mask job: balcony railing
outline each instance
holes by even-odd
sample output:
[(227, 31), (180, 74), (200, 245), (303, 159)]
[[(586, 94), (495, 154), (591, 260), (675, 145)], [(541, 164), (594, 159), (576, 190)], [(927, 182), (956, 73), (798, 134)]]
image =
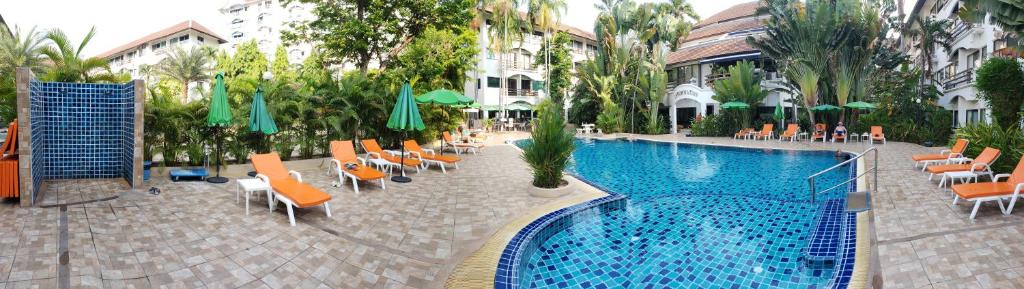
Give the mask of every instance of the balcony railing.
[(538, 95), (538, 91), (530, 89), (509, 89), (508, 91), (508, 95), (511, 96), (536, 96)]
[(952, 26), (950, 31), (952, 38), (955, 41), (962, 39), (962, 37), (966, 36), (968, 32), (970, 32), (976, 25), (973, 23), (957, 20), (953, 26)]
[(969, 69), (955, 74), (942, 84), (945, 90), (949, 90), (961, 87), (965, 85), (973, 82), (973, 69)]

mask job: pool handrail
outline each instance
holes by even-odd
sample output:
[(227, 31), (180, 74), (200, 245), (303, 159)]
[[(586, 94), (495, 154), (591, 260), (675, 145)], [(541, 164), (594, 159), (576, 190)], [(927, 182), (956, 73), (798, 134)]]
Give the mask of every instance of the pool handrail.
[[(873, 173), (873, 185), (877, 187), (878, 179), (878, 151), (876, 147), (871, 147), (863, 152), (845, 161), (811, 175), (806, 179), (808, 180), (811, 202), (815, 202), (817, 193), (826, 192), (837, 188), (856, 180), (869, 173)], [(857, 174), (854, 177), (850, 178), (843, 182), (827, 189), (819, 191), (816, 188), (815, 183), (815, 179), (819, 176), (826, 173), (858, 160), (865, 156), (869, 152), (873, 152), (873, 166), (869, 169), (864, 170), (863, 173)]]

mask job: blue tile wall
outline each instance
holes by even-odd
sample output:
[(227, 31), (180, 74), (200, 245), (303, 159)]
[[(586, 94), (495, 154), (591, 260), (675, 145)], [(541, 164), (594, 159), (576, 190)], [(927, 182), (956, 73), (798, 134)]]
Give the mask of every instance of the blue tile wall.
[(135, 96), (134, 83), (116, 84), (43, 82), (33, 81), (30, 86), (33, 163), (32, 168), (34, 185), (38, 190), (41, 180), (54, 179), (108, 178), (124, 178), (132, 183), (134, 144), (134, 114)]

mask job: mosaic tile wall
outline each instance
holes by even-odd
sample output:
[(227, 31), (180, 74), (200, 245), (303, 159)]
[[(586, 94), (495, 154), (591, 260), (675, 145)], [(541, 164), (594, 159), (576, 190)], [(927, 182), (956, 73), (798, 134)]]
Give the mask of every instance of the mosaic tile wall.
[(34, 189), (38, 193), (41, 180), (54, 179), (113, 178), (122, 177), (133, 183), (135, 83), (115, 84), (41, 82), (33, 81), (30, 85), (32, 140), (33, 154), (32, 170)]

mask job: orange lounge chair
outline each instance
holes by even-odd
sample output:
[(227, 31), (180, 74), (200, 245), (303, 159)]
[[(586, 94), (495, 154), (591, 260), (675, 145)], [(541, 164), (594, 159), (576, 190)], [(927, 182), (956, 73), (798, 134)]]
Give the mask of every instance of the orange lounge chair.
[(436, 155), (432, 149), (422, 149), (415, 140), (408, 140), (404, 142), (405, 150), (409, 152), (413, 157), (418, 159), (424, 163), (425, 167), (429, 167), (429, 164), (435, 164), (441, 168), (443, 173), (446, 173), (445, 164), (452, 164), (458, 170), (458, 163), (461, 159), (457, 156), (445, 155)]
[[(1004, 215), (1009, 215), (1012, 211), (1016, 201), (1024, 188), (1024, 156), (1011, 174), (1000, 174), (993, 177), (992, 182), (976, 183), (953, 185), (952, 189), (955, 196), (953, 203), (955, 206), (960, 199), (976, 202), (969, 217), (973, 221), (982, 202), (994, 200), (998, 202), (1001, 210)], [(1011, 198), (1010, 202), (1008, 207), (1004, 207), (1002, 198)], [(1002, 178), (1006, 178), (1006, 182), (998, 182)]]
[(773, 138), (774, 134), (774, 125), (769, 123), (770, 124), (764, 124), (761, 131), (757, 132), (757, 134), (753, 136), (755, 140), (762, 138), (766, 141), (769, 139)]
[[(385, 183), (384, 179), (386, 175), (376, 169), (366, 166), (366, 160), (362, 158), (357, 157), (352, 141), (331, 141), (330, 145), (332, 154), (331, 161), (334, 169), (338, 174), (340, 184), (344, 185), (346, 177), (351, 179), (353, 184), (353, 188), (356, 194), (359, 194), (358, 181), (365, 181), (380, 180), (382, 189), (386, 189)], [(351, 170), (348, 166), (354, 166)]]
[(820, 139), (824, 142), (826, 141), (827, 128), (825, 124), (821, 123), (817, 123), (816, 125), (815, 123), (815, 128), (813, 134), (811, 138), (811, 143), (815, 140)]
[(447, 146), (451, 147), (457, 154), (461, 154), (461, 151), (472, 152), (474, 155), (485, 146), (481, 143), (459, 142), (454, 140), (449, 132), (445, 131), (441, 133)]
[(278, 200), (287, 205), (287, 209), (291, 225), (295, 227), (295, 220), (293, 207), (300, 208), (304, 208), (322, 205), (324, 208), (327, 216), (331, 218), (331, 213), (328, 201), (332, 199), (330, 195), (306, 183), (302, 182), (301, 174), (295, 171), (286, 169), (276, 152), (272, 152), (267, 154), (256, 154), (251, 157), (252, 162), (257, 172), (257, 177), (270, 185), (274, 194), (274, 206)]
[(361, 142), (363, 148), (366, 152), (368, 158), (378, 159), (382, 159), (386, 161), (391, 165), (400, 167), (404, 176), (404, 168), (402, 165), (416, 168), (417, 173), (419, 172), (422, 164), (422, 161), (412, 158), (400, 158), (400, 152), (383, 150), (376, 141), (375, 139), (363, 139)]
[[(949, 172), (962, 172), (967, 171), (978, 174), (985, 174), (991, 176), (991, 170), (990, 165), (994, 163), (1002, 152), (998, 149), (986, 147), (978, 156), (966, 164), (950, 164), (929, 166), (926, 170), (930, 173), (929, 180), (930, 180), (936, 175), (943, 175)], [(942, 183), (940, 181), (940, 186), (945, 182), (945, 176)]]
[(781, 142), (784, 138), (789, 138), (792, 143), (796, 140), (799, 128), (800, 127), (796, 124), (789, 124), (787, 127), (786, 131), (782, 132), (784, 133), (779, 136), (779, 141)]
[(744, 128), (734, 134), (734, 139), (743, 138), (745, 139), (749, 137), (752, 132), (754, 132), (754, 129), (752, 128)]
[(958, 139), (952, 148), (948, 150), (943, 150), (936, 154), (925, 154), (913, 155), (911, 159), (915, 161), (915, 168), (921, 164), (923, 172), (929, 165), (945, 162), (949, 163), (951, 159), (963, 157), (963, 153), (969, 144), (969, 140), (963, 139)]
[(884, 144), (886, 143), (886, 139), (881, 126), (872, 126), (871, 129), (871, 140), (873, 144), (876, 141), (880, 141)]

